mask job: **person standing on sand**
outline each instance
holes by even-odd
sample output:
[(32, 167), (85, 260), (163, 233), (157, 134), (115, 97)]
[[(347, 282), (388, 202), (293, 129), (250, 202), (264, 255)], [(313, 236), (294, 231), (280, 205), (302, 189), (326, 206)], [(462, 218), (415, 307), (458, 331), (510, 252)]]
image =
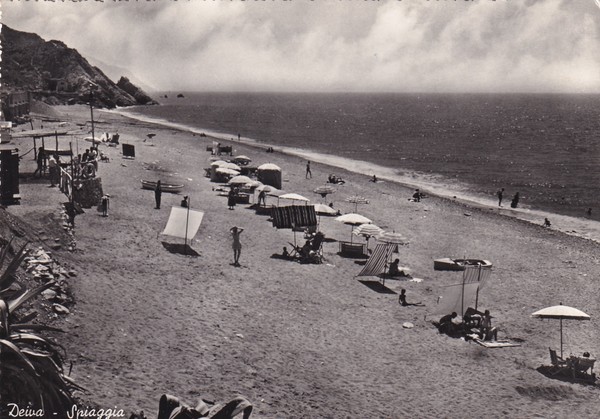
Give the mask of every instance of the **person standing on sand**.
[(500, 188), (502, 189), (497, 192), (498, 202), (498, 206), (500, 207), (502, 206), (502, 202), (503, 198), (504, 188)]
[(34, 178), (39, 171), (40, 177), (43, 175), (44, 171), (45, 156), (45, 152), (43, 147), (39, 147), (37, 154), (37, 167), (33, 174)]
[(587, 212), (587, 216), (590, 217), (591, 217), (592, 213), (592, 208), (590, 208), (592, 207), (588, 208)]
[(101, 204), (102, 209), (103, 217), (107, 217), (108, 216), (109, 202), (110, 195), (108, 194), (107, 194), (102, 197)]
[(520, 198), (519, 192), (517, 192), (514, 196), (511, 202), (511, 208), (517, 208)]
[(312, 174), (310, 165), (310, 161), (307, 161), (306, 170), (306, 178), (312, 178)]
[(155, 191), (155, 199), (156, 205), (155, 209), (160, 209), (162, 192), (161, 182), (159, 179), (156, 184)]
[(228, 209), (233, 211), (236, 204), (236, 189), (232, 186), (229, 192), (228, 193)]
[(239, 228), (235, 226), (230, 229), (233, 240), (232, 247), (234, 255), (234, 266), (238, 267), (240, 266), (239, 261), (242, 246), (240, 240), (240, 235), (244, 230), (243, 228)]

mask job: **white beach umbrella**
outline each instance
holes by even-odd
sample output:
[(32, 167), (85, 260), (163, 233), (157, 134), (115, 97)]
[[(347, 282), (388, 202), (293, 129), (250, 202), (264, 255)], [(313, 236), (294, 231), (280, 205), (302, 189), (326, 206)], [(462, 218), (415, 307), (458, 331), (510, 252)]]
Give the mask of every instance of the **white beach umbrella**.
[(279, 199), (284, 199), (296, 201), (301, 201), (307, 202), (311, 201), (307, 198), (301, 195), (294, 193), (287, 193), (279, 196)]
[(317, 214), (324, 215), (336, 215), (337, 211), (329, 206), (328, 205), (320, 204), (315, 204), (314, 207), (315, 207), (315, 211)]
[(270, 163), (266, 163), (261, 165), (256, 169), (260, 170), (275, 171), (281, 171), (281, 168), (278, 166), (274, 164)]
[(256, 188), (259, 193), (263, 191), (268, 195), (273, 196), (277, 196), (277, 197), (284, 194), (285, 192), (270, 185), (262, 185)]
[(240, 171), (241, 169), (237, 164), (229, 162), (225, 162), (224, 164), (220, 164), (220, 167), (235, 170)]
[(216, 160), (211, 163), (211, 166), (215, 166), (220, 167), (222, 165), (227, 163), (226, 161), (222, 160)]
[(561, 305), (548, 307), (535, 312), (530, 316), (538, 318), (555, 319), (560, 319), (560, 331), (561, 353), (561, 359), (563, 355), (563, 328), (562, 324), (563, 320), (590, 320), (590, 316), (582, 311), (572, 307)]
[[(355, 226), (358, 226), (362, 224), (368, 224), (373, 222), (366, 217), (355, 213), (350, 213), (337, 217), (336, 220), (345, 224), (352, 226), (352, 232)], [(352, 233), (351, 235), (351, 244), (352, 242)]]
[(246, 176), (241, 175), (237, 175), (233, 177), (228, 181), (228, 184), (233, 185), (246, 185), (250, 184), (254, 181), (250, 178)]
[(216, 170), (217, 173), (226, 175), (235, 176), (239, 175), (239, 171), (238, 171), (231, 169), (220, 167), (219, 166)]
[(237, 161), (247, 163), (253, 160), (250, 159), (250, 158), (244, 155), (238, 155), (233, 158), (232, 161), (236, 162)]

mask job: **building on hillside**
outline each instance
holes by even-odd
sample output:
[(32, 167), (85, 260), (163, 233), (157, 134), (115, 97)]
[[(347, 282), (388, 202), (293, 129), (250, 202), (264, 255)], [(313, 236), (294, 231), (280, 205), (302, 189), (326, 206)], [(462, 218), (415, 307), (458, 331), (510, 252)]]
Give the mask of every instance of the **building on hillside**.
[(2, 119), (13, 122), (18, 118), (29, 115), (31, 104), (31, 92), (3, 92), (0, 94), (2, 114)]

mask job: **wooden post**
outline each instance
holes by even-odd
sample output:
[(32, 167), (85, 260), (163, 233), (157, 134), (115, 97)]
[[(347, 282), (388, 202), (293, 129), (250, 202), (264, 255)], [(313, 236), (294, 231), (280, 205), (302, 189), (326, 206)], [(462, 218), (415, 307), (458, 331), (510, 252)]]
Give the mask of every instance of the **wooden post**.
[(37, 160), (37, 145), (36, 138), (34, 135), (33, 139), (34, 147), (34, 160)]
[(56, 129), (55, 131), (55, 146), (56, 154), (58, 154), (58, 135)]

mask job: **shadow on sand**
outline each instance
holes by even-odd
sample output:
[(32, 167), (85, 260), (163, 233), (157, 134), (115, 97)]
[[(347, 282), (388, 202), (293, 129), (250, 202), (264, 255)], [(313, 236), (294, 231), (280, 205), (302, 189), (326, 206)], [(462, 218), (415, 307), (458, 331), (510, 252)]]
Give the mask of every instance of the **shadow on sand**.
[(396, 292), (382, 284), (381, 282), (377, 281), (360, 280), (359, 282), (376, 292), (384, 294), (397, 294)]
[(543, 365), (539, 367), (538, 366), (537, 371), (549, 378), (555, 379), (560, 381), (585, 385), (592, 386), (596, 387), (596, 379), (595, 374), (590, 374), (578, 372), (574, 374), (570, 368), (564, 367), (559, 367), (553, 366)]
[(162, 242), (163, 247), (168, 251), (175, 254), (179, 254), (183, 255), (197, 257), (201, 255), (194, 250), (187, 244), (177, 244), (165, 242)]

